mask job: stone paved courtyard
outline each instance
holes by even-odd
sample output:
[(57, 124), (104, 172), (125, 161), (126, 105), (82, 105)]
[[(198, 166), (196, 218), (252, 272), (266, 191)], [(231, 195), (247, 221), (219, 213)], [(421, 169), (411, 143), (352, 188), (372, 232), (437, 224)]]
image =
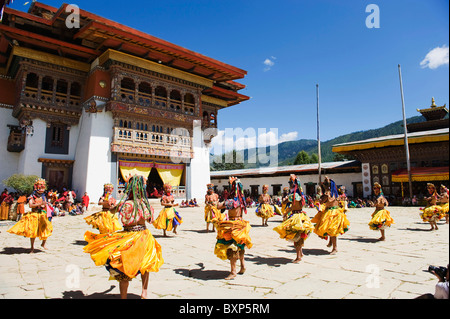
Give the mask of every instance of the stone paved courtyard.
[[(262, 227), (260, 219), (254, 215), (255, 208), (249, 209), (245, 218), (252, 224), (251, 235), (254, 246), (246, 251), (246, 273), (231, 281), (223, 280), (229, 272), (229, 262), (218, 259), (213, 253), (216, 234), (212, 232), (206, 233), (202, 207), (179, 209), (183, 222), (177, 235), (168, 232), (169, 237), (163, 238), (161, 230), (156, 230), (152, 225), (148, 227), (162, 247), (165, 261), (159, 272), (150, 274), (149, 298), (190, 299), (223, 299), (227, 298), (240, 299), (286, 298), (313, 299), (412, 299), (424, 293), (433, 293), (437, 279), (425, 270), (431, 265), (447, 266), (449, 259), (449, 225), (442, 221), (438, 223), (439, 231), (428, 231), (429, 225), (420, 220), (418, 207), (388, 207), (396, 223), (386, 231), (387, 241), (378, 242), (379, 232), (370, 230), (368, 224), (373, 208), (350, 209), (347, 214), (351, 224), (348, 232), (338, 238), (338, 254), (330, 256), (326, 241), (313, 234), (306, 240), (303, 259), (298, 265), (291, 262), (295, 256), (293, 244), (279, 238), (273, 228), (281, 222), (281, 216), (269, 219), (269, 227)], [(108, 280), (108, 274), (104, 267), (96, 267), (88, 254), (83, 253), (84, 232), (90, 229), (83, 219), (87, 215), (57, 217), (53, 219), (54, 231), (48, 242), (48, 251), (40, 249), (40, 240), (36, 241), (36, 253), (28, 255), (29, 239), (5, 232), (15, 223), (10, 221), (0, 222), (0, 298), (12, 299), (17, 298), (37, 299), (52, 298), (119, 298), (118, 282)], [(131, 282), (129, 288), (129, 298), (139, 298), (141, 281), (139, 276)], [(315, 213), (315, 209), (305, 209), (311, 219)], [(155, 216), (159, 213), (160, 207), (155, 207)]]

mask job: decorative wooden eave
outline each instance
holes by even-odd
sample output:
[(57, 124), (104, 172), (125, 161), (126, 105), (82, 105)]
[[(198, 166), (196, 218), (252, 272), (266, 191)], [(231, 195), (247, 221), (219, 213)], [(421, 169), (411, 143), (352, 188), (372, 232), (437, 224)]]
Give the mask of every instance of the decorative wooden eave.
[[(80, 9), (80, 24), (81, 28), (73, 35), (73, 40), (77, 40), (81, 39), (93, 44), (96, 43), (94, 51), (99, 55), (103, 52), (102, 48), (115, 48), (120, 47), (134, 55), (156, 61), (160, 61), (170, 66), (218, 81), (228, 81), (243, 78), (247, 73), (246, 71), (161, 39), (108, 19), (102, 17), (84, 10)], [(22, 12), (9, 8), (6, 9), (6, 13), (18, 16), (39, 23), (49, 26), (54, 26), (56, 21), (65, 19), (68, 14), (66, 11), (68, 4), (64, 4), (58, 9), (38, 2), (34, 2), (27, 13)], [(51, 17), (47, 19), (37, 15), (41, 9), (50, 12)]]
[(38, 158), (38, 162), (45, 164), (43, 165), (60, 166), (64, 166), (68, 167), (73, 166), (73, 165), (75, 161), (73, 160), (54, 159), (48, 158)]
[(435, 101), (433, 97), (432, 99), (432, 103), (430, 107), (425, 109), (415, 109), (419, 112), (428, 120), (426, 121), (435, 120), (440, 120), (442, 119), (447, 115), (449, 111), (446, 106), (446, 104), (443, 105), (438, 107), (435, 103)]
[[(332, 150), (335, 153), (347, 154), (356, 151), (358, 151), (383, 148), (395, 146), (404, 146), (404, 134), (397, 134), (395, 135), (385, 136), (376, 138), (333, 145)], [(434, 143), (439, 142), (449, 142), (449, 128), (445, 129), (441, 129), (421, 132), (415, 132), (408, 135), (408, 144)]]
[(235, 105), (250, 99), (249, 97), (233, 91), (224, 89), (220, 87), (216, 86), (214, 86), (211, 88), (204, 89), (202, 93), (205, 95), (216, 97), (225, 100), (229, 106)]
[[(65, 54), (87, 63), (91, 63), (110, 49), (123, 51), (136, 58), (159, 64), (159, 66), (170, 69), (174, 72), (178, 71), (216, 83), (222, 83), (224, 87), (215, 89), (204, 93), (227, 101), (228, 106), (235, 105), (250, 98), (235, 92), (246, 86), (233, 81), (245, 77), (246, 71), (174, 44), (121, 24), (80, 9), (80, 28), (65, 34), (65, 41), (57, 36), (58, 32), (54, 32), (54, 36), (44, 35), (16, 28), (14, 25), (0, 24), (0, 64), (6, 64), (4, 60), (10, 57), (9, 47), (11, 41), (15, 40), (29, 47), (39, 48), (43, 51), (58, 52), (63, 58)], [(51, 32), (59, 30), (64, 25), (64, 21), (70, 13), (66, 12), (67, 4), (63, 4), (59, 9), (39, 2), (33, 2), (28, 12), (23, 12), (9, 8), (4, 8), (10, 22), (20, 18), (21, 23), (27, 23), (31, 26), (38, 25)], [(2, 69), (2, 74), (8, 75), (8, 70)]]

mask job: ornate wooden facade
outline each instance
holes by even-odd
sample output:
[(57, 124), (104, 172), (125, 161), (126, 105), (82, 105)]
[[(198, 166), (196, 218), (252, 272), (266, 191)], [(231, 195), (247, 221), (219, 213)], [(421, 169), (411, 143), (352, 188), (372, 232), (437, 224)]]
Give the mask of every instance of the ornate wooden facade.
[[(448, 111), (445, 105), (436, 109), (433, 98), (431, 107), (426, 109), (418, 110), (425, 117), (426, 121), (408, 126), (408, 142), (410, 157), (410, 164), (413, 172), (423, 173), (420, 178), (412, 177), (413, 185), (413, 194), (425, 194), (426, 183), (424, 181), (426, 174), (422, 168), (437, 168), (440, 174), (431, 174), (427, 181), (448, 184), (449, 156), (449, 139), (448, 118), (444, 118)], [(403, 196), (409, 192), (407, 183), (398, 182), (397, 175), (407, 168), (406, 155), (404, 144), (404, 134), (400, 134), (366, 140), (334, 145), (333, 152), (350, 155), (368, 167), (363, 172), (363, 181), (366, 180), (366, 193), (370, 193), (370, 187), (376, 182), (381, 184), (386, 195)]]
[[(246, 71), (213, 59), (83, 10), (79, 10), (79, 28), (69, 28), (66, 22), (72, 13), (68, 4), (56, 8), (34, 1), (27, 13), (6, 7), (0, 26), (0, 103), (3, 109), (12, 110), (12, 117), (18, 120), (11, 124), (8, 152), (23, 152), (27, 138), (33, 131), (33, 120), (39, 119), (47, 124), (47, 143), (58, 144), (73, 127), (80, 127), (83, 114), (95, 115), (105, 112), (112, 114), (112, 119), (110, 151), (120, 157), (134, 157), (165, 160), (175, 157), (188, 161), (194, 157), (193, 146), (193, 132), (194, 122), (200, 122), (202, 128), (217, 128), (218, 110), (249, 100), (250, 98), (237, 92), (246, 87), (234, 81), (245, 77)], [(209, 142), (211, 136), (206, 136), (204, 141)]]

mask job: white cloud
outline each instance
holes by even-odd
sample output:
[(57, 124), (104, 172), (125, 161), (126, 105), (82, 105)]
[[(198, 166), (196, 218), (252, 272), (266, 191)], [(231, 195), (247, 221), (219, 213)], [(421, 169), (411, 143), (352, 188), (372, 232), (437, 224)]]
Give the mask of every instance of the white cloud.
[(437, 47), (428, 52), (424, 59), (420, 62), (421, 67), (424, 68), (436, 69), (440, 66), (449, 64), (449, 47), (445, 45), (441, 46), (443, 47)]
[(298, 132), (297, 131), (293, 131), (293, 132), (286, 133), (281, 135), (279, 139), (279, 143), (290, 141), (292, 141), (297, 140), (298, 136)]
[(264, 72), (268, 71), (272, 68), (271, 67), (275, 65), (274, 59), (275, 61), (276, 59), (276, 57), (272, 56), (270, 58), (266, 58), (263, 63), (265, 65), (264, 70)]

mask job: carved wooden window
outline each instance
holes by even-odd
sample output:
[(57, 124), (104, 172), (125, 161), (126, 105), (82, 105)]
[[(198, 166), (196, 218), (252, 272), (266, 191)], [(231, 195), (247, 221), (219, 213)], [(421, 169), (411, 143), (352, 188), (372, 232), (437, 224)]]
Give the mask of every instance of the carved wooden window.
[(38, 88), (38, 80), (39, 78), (37, 74), (33, 73), (29, 73), (27, 74), (26, 83), (26, 87), (33, 88)]
[(68, 154), (69, 144), (69, 138), (70, 132), (65, 124), (57, 123), (52, 123), (47, 127), (46, 136), (45, 153), (60, 154)]
[(71, 84), (71, 95), (75, 97), (81, 97), (81, 86), (78, 82), (74, 82), (72, 83)]

